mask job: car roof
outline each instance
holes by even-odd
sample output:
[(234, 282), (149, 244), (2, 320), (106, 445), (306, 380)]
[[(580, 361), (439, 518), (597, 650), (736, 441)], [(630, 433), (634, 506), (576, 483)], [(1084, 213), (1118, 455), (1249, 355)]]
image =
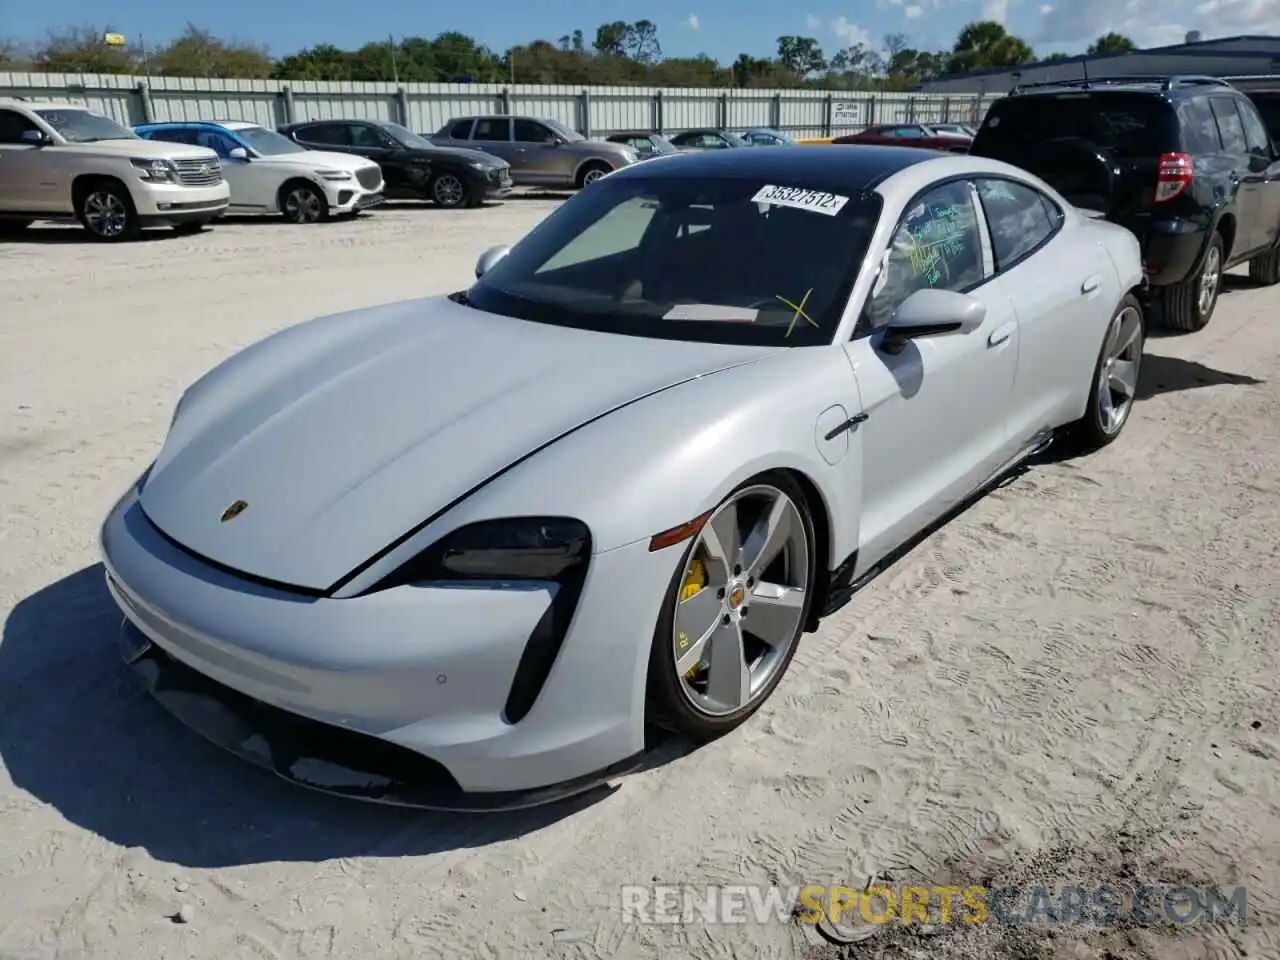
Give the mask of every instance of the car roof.
[(9, 108), (24, 107), (28, 109), (41, 109), (74, 110), (89, 112), (89, 108), (83, 104), (55, 101), (35, 101), (24, 98), (0, 98), (0, 107)]
[(1046, 81), (1013, 86), (1007, 97), (1054, 95), (1070, 92), (1090, 94), (1101, 93), (1138, 93), (1165, 98), (1191, 96), (1212, 93), (1227, 94), (1241, 92), (1222, 78), (1198, 75), (1120, 76), (1087, 79), (1083, 78)]
[(727, 150), (680, 154), (657, 168), (642, 164), (624, 168), (610, 175), (610, 179), (634, 176), (677, 176), (764, 180), (783, 185), (808, 182), (840, 182), (846, 189), (857, 190), (868, 189), (888, 177), (908, 167), (944, 156), (935, 151), (901, 147), (882, 147), (866, 146), (836, 148), (826, 145), (798, 145), (793, 149), (782, 151)]

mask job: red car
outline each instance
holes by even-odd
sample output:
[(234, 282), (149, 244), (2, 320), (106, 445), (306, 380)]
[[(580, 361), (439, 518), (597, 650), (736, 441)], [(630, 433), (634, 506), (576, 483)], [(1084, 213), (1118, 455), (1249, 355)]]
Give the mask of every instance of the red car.
[(832, 144), (861, 144), (906, 146), (918, 148), (943, 150), (966, 154), (973, 139), (961, 135), (942, 133), (922, 124), (895, 124), (870, 127), (858, 133), (833, 138)]

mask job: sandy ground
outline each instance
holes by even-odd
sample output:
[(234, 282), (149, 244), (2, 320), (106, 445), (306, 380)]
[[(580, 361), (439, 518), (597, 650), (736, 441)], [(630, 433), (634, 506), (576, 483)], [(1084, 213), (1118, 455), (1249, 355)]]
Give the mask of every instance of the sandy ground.
[[(773, 700), (742, 730), (689, 756), (673, 755), (604, 796), (523, 815), (469, 819), (350, 804), (299, 790), (227, 757), (175, 724), (117, 666), (114, 613), (94, 554), (98, 523), (114, 499), (157, 450), (181, 387), (221, 359), (267, 333), (313, 315), (462, 287), (483, 247), (514, 240), (554, 207), (548, 200), (521, 200), (473, 213), (390, 207), (357, 222), (305, 229), (253, 221), (111, 249), (88, 245), (72, 230), (48, 229), (0, 247), (0, 617), (0, 958), (107, 959), (593, 957), (1280, 957), (1280, 708), (1275, 651), (1280, 638), (1280, 293), (1232, 283), (1207, 331), (1150, 341), (1141, 402), (1122, 442), (1087, 460), (1044, 463), (982, 501), (911, 553), (805, 643)], [(1067, 928), (1048, 938), (1005, 926), (948, 926), (927, 939), (895, 932), (837, 949), (800, 924), (642, 926), (624, 923), (619, 894), (623, 884), (862, 883), (885, 874), (893, 882), (1173, 883), (1247, 887), (1247, 924), (1111, 931)], [(194, 912), (186, 925), (168, 919), (184, 904)]]

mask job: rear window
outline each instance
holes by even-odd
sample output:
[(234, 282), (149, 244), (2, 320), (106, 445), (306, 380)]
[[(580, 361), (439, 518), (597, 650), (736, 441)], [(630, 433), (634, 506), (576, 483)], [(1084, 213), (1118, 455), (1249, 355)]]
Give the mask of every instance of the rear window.
[(1048, 140), (1078, 138), (1089, 141), (1119, 159), (1140, 159), (1179, 149), (1178, 126), (1170, 104), (1157, 97), (1143, 94), (1073, 92), (1069, 93), (1005, 98), (993, 104), (971, 147), (971, 154), (1014, 162)]

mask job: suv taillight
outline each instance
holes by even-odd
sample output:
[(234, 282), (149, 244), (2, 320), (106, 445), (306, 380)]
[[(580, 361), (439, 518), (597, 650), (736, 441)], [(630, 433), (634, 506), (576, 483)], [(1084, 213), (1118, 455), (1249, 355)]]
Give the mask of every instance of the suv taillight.
[(1159, 157), (1155, 202), (1167, 202), (1181, 195), (1191, 185), (1194, 174), (1194, 162), (1192, 156), (1186, 153), (1177, 152), (1164, 154)]

